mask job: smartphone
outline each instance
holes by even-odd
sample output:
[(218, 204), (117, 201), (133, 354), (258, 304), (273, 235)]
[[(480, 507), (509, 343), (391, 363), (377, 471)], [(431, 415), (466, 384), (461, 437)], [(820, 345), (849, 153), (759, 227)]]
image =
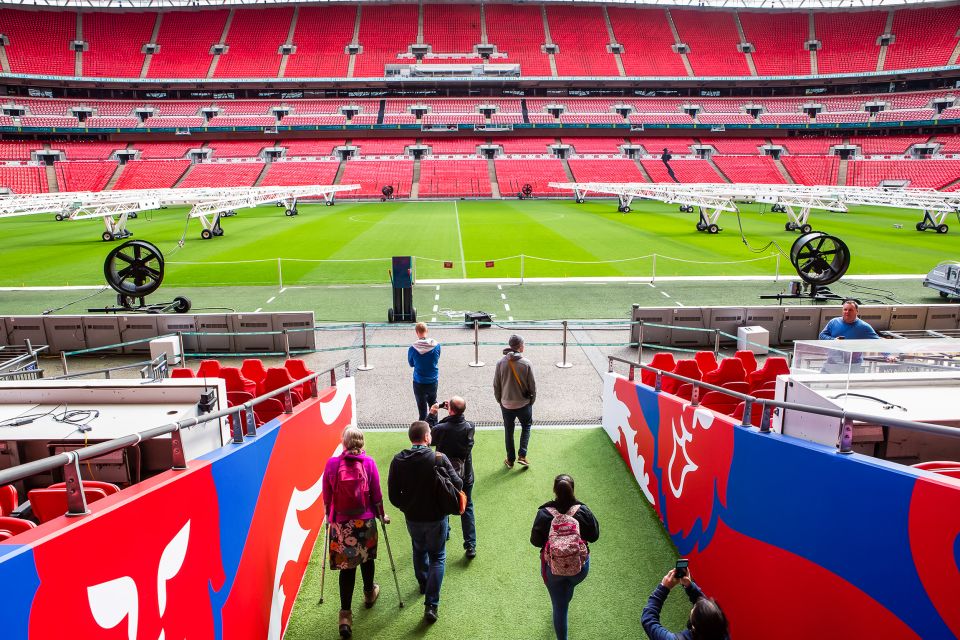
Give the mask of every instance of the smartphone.
[(678, 579), (686, 577), (688, 565), (689, 563), (688, 559), (681, 559), (683, 558), (677, 560), (675, 568), (675, 575)]
[(444, 401), (439, 404), (439, 408), (447, 410), (448, 408), (449, 410), (449, 403), (448, 401)]

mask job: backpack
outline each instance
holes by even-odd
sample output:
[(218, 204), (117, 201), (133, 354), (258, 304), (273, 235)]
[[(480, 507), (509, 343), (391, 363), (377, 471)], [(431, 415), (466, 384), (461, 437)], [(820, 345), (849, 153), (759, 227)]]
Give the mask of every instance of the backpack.
[(448, 475), (445, 467), (441, 466), (440, 461), (441, 459), (440, 454), (435, 454), (435, 460), (436, 488), (438, 505), (442, 513), (446, 515), (462, 515), (465, 510), (467, 502), (466, 495), (463, 491), (457, 489)]
[(339, 515), (358, 515), (367, 510), (367, 497), (370, 491), (367, 473), (362, 460), (352, 457), (348, 458), (341, 456), (335, 479), (333, 505), (333, 511)]
[(580, 524), (574, 517), (580, 506), (575, 504), (567, 513), (561, 513), (554, 508), (548, 506), (547, 510), (552, 517), (548, 538), (544, 550), (545, 559), (549, 566), (551, 573), (556, 576), (574, 576), (580, 573), (587, 560), (589, 554), (587, 545), (580, 536)]

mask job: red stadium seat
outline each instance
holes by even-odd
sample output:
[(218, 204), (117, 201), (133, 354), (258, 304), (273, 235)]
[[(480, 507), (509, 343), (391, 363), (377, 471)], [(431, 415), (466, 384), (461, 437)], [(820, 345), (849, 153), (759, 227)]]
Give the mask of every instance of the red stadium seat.
[(775, 399), (775, 389), (761, 389), (755, 390), (749, 393), (754, 397), (760, 399)]
[(715, 353), (708, 351), (698, 351), (694, 357), (697, 362), (702, 373), (702, 375), (706, 375), (708, 373), (717, 369), (718, 365)]
[(747, 382), (726, 382), (719, 386), (734, 392), (746, 394), (749, 393), (749, 388)]
[(263, 391), (262, 387), (264, 379), (266, 378), (266, 369), (260, 359), (245, 359), (242, 364), (241, 371), (244, 377), (255, 382), (257, 386), (257, 395), (261, 395)]
[(777, 375), (789, 374), (790, 370), (785, 358), (781, 357), (771, 356), (766, 359), (762, 367), (750, 374), (747, 380), (751, 390), (759, 388), (765, 384), (776, 380)]
[(723, 414), (732, 415), (740, 401), (740, 400), (719, 391), (708, 391), (701, 399), (700, 405)]
[(757, 363), (755, 355), (752, 351), (746, 350), (739, 350), (735, 352), (734, 357), (738, 358), (741, 362), (747, 375), (748, 375), (757, 369)]
[[(29, 491), (28, 496), (34, 516), (42, 523), (55, 519), (66, 514), (67, 510), (67, 493), (65, 487), (57, 488), (35, 489)], [(106, 497), (104, 489), (84, 487), (83, 492), (88, 504)]]
[[(121, 489), (118, 485), (109, 482), (93, 480), (83, 480), (82, 484), (85, 489), (89, 488), (94, 489), (101, 489), (108, 496), (119, 492)], [(61, 482), (50, 485), (48, 488), (53, 489), (59, 489), (67, 487), (65, 482)]]
[(255, 396), (249, 392), (241, 391), (228, 391), (227, 395), (228, 399), (228, 406), (231, 407), (241, 405), (252, 400)]
[(219, 376), (221, 366), (218, 360), (202, 360), (197, 372), (197, 377), (201, 378), (206, 377), (214, 378)]
[[(290, 376), (289, 372), (286, 368), (280, 367), (271, 367), (267, 369), (267, 374), (264, 383), (264, 392), (267, 393), (291, 384), (296, 380)], [(291, 390), (293, 398), (293, 404), (297, 406), (303, 399), (297, 387)]]
[[(654, 355), (649, 364), (650, 367), (664, 371), (672, 372), (676, 366), (676, 362), (672, 353), (666, 352), (659, 352)], [(641, 374), (641, 382), (652, 387), (655, 383), (656, 375), (653, 371), (643, 370)]]
[(269, 398), (260, 402), (254, 406), (253, 410), (259, 426), (261, 424), (265, 424), (284, 413), (284, 407), (282, 402), (275, 398)]
[(717, 369), (704, 374), (703, 381), (710, 384), (721, 385), (731, 382), (746, 382), (746, 374), (742, 362), (736, 358), (724, 358), (720, 363)]
[(0, 486), (0, 516), (7, 516), (15, 510), (19, 504), (19, 500), (16, 488), (12, 485)]
[(15, 535), (36, 527), (37, 525), (32, 521), (19, 518), (9, 517), (0, 517), (0, 529), (8, 531), (12, 534)]
[(256, 383), (248, 379), (243, 376), (240, 369), (235, 367), (221, 367), (218, 376), (224, 380), (226, 388), (228, 392), (244, 392), (252, 395), (256, 394)]
[(192, 369), (186, 368), (175, 368), (171, 370), (171, 378), (194, 378), (196, 377)]
[[(314, 373), (314, 372), (308, 369), (304, 361), (300, 359), (289, 359), (285, 361), (284, 366), (295, 380), (304, 378)], [(299, 387), (302, 399), (306, 399), (311, 396), (310, 389), (310, 383), (308, 382)]]
[[(677, 361), (673, 373), (689, 378), (697, 380), (701, 379), (701, 372), (699, 366), (695, 360), (691, 359), (682, 359)], [(683, 385), (687, 385), (690, 383), (682, 383), (678, 380), (666, 376), (662, 381), (662, 390), (668, 393), (676, 394), (677, 390)]]

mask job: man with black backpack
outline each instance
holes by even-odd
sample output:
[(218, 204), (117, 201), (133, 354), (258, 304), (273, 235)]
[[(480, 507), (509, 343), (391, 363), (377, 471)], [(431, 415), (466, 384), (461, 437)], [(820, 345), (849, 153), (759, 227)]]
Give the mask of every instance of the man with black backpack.
[[(475, 440), (475, 425), (464, 417), (466, 402), (462, 397), (454, 396), (449, 401), (432, 405), (427, 416), (427, 421), (431, 426), (431, 437), (437, 451), (447, 456), (463, 482), (462, 490), (466, 497), (466, 507), (461, 517), (465, 556), (469, 559), (475, 558), (477, 544), (474, 508), (472, 498), (474, 475), (472, 461), (472, 450)], [(448, 416), (438, 421), (438, 412), (440, 408), (448, 410)]]
[(431, 431), (428, 422), (416, 421), (409, 428), (408, 435), (412, 446), (396, 455), (391, 463), (388, 478), (388, 494), (390, 502), (405, 514), (407, 527), (412, 543), (415, 576), (425, 597), (425, 618), (430, 624), (438, 619), (439, 596), (445, 569), (445, 546), (449, 528), (447, 515), (460, 513), (458, 505), (463, 482), (446, 456), (431, 449)]

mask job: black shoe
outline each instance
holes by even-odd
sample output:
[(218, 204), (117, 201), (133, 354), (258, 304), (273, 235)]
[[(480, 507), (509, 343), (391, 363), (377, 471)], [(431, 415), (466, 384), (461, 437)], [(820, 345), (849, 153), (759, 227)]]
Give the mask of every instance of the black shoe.
[(438, 609), (437, 605), (426, 605), (425, 609), (424, 618), (428, 623), (432, 624), (436, 622), (438, 618)]
[(475, 558), (477, 554), (476, 549), (475, 547), (471, 546), (465, 548), (465, 554), (466, 558), (471, 559)]

